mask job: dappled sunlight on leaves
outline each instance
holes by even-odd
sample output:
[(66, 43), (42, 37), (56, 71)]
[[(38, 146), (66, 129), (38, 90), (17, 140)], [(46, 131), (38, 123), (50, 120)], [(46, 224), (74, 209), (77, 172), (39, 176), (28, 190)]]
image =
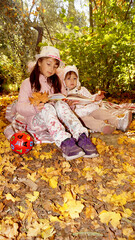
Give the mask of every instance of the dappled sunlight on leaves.
[[(132, 121), (128, 132), (115, 131), (109, 137), (109, 142), (105, 135), (97, 134), (92, 134), (92, 141), (97, 147), (100, 156), (93, 158), (79, 158), (69, 162), (63, 158), (60, 151), (58, 151), (56, 146), (51, 144), (43, 144), (35, 145), (31, 151), (27, 154), (21, 155), (15, 153), (11, 150), (9, 142), (5, 137), (3, 133), (4, 129), (8, 123), (5, 123), (4, 114), (0, 120), (0, 212), (1, 216), (0, 225), (0, 239), (19, 240), (24, 240), (45, 239), (50, 240), (83, 239), (86, 237), (91, 239), (132, 240), (135, 238), (134, 229), (134, 207), (135, 195), (134, 191), (135, 181), (135, 121)], [(2, 105), (5, 106), (17, 97), (9, 100), (7, 96), (3, 99), (0, 99)]]

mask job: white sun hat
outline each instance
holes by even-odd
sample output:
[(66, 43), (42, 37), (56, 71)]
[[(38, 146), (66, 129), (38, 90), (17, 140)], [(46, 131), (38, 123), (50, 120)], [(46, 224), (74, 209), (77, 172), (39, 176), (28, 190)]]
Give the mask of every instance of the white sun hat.
[(54, 47), (50, 46), (47, 46), (43, 47), (40, 53), (40, 54), (35, 55), (36, 60), (37, 62), (39, 58), (45, 57), (49, 57), (59, 60), (60, 64), (61, 67), (65, 65), (64, 64), (60, 58), (60, 55), (59, 50)]

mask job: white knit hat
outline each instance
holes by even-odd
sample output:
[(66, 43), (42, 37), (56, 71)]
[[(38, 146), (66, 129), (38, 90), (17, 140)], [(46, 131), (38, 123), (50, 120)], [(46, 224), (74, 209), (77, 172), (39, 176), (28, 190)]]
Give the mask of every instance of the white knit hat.
[(77, 67), (74, 65), (70, 66), (72, 65), (68, 65), (64, 68), (58, 68), (56, 71), (56, 73), (59, 77), (61, 81), (62, 81), (66, 88), (65, 81), (65, 77), (68, 72), (72, 71), (76, 73), (77, 77), (77, 88), (80, 87), (81, 83), (80, 85), (79, 76), (79, 75)]
[(49, 57), (59, 60), (61, 68), (64, 64), (60, 58), (60, 55), (59, 50), (54, 47), (50, 46), (46, 46), (44, 47), (43, 47), (40, 53), (41, 54), (37, 54), (35, 57), (37, 62), (39, 58), (45, 57)]

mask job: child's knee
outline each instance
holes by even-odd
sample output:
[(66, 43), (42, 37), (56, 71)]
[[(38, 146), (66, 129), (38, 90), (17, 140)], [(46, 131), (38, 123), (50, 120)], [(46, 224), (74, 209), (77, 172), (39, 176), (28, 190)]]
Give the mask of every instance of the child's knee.
[(63, 101), (57, 101), (55, 104), (56, 111), (57, 110), (61, 111), (62, 110), (63, 112), (63, 109), (67, 109), (68, 108), (69, 110), (69, 107), (67, 103)]
[(53, 113), (54, 115), (54, 112), (56, 116), (56, 111), (54, 106), (52, 104), (48, 103), (47, 102), (44, 106), (43, 110), (42, 108), (42, 113), (47, 114), (47, 115)]

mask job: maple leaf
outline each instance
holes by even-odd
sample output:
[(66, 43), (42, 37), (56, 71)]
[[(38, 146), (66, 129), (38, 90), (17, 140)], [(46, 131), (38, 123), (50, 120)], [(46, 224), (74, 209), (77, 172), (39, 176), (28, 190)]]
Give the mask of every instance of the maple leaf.
[(7, 200), (11, 200), (12, 202), (19, 201), (20, 201), (20, 198), (18, 197), (14, 198), (10, 193), (8, 193), (5, 195)]
[(118, 240), (126, 240), (126, 238), (124, 238), (118, 237)]
[(69, 162), (64, 161), (63, 163), (62, 161), (62, 167), (65, 168), (70, 168), (71, 166)]
[(93, 171), (92, 168), (88, 167), (85, 167), (82, 172), (82, 175), (88, 180), (86, 181), (91, 181), (93, 179), (92, 172)]
[(40, 157), (41, 160), (44, 160), (46, 158), (45, 155), (46, 154), (41, 154)]
[(93, 220), (97, 215), (96, 211), (95, 210), (92, 206), (88, 206), (90, 207), (86, 207), (86, 213), (85, 211), (86, 217), (87, 218), (91, 218)]
[(123, 206), (123, 212), (121, 212), (122, 216), (126, 218), (130, 217), (132, 215), (132, 211), (128, 208), (125, 209)]
[(1, 119), (0, 121), (0, 128), (2, 128), (6, 126), (6, 125)]
[(48, 239), (48, 237), (52, 237), (53, 236), (55, 232), (53, 227), (48, 224), (50, 223), (46, 220), (43, 220), (43, 221), (39, 219), (37, 222), (37, 220), (32, 223), (29, 228), (27, 234), (27, 236), (31, 237), (35, 237), (40, 234), (44, 239)]
[(128, 137), (126, 136), (121, 136), (123, 137), (119, 137), (118, 140), (118, 144), (122, 144), (126, 141)]
[(103, 170), (103, 167), (101, 166), (98, 167), (95, 167), (94, 169), (97, 173), (100, 177), (101, 176), (105, 174), (110, 170), (108, 169)]
[(128, 143), (135, 144), (135, 137), (131, 137), (126, 140)]
[[(8, 161), (7, 166), (4, 167), (4, 170), (10, 172), (13, 174), (16, 169), (16, 166), (13, 165), (13, 164), (10, 163)], [(8, 166), (9, 165), (9, 166)]]
[(124, 228), (122, 229), (123, 235), (130, 237), (130, 236), (133, 232), (133, 228), (131, 227), (126, 227), (128, 228)]
[[(17, 237), (19, 233), (18, 234), (18, 229), (19, 227), (17, 223), (15, 223), (9, 219), (8, 221), (8, 218), (5, 222), (3, 219), (1, 226), (0, 224), (0, 234), (0, 239), (4, 240), (5, 239), (16, 239), (16, 237)], [(1, 238), (1, 237), (5, 237), (3, 238)]]
[(45, 152), (40, 155), (40, 159), (42, 160), (47, 159), (51, 159), (52, 157), (53, 152), (51, 151), (49, 152)]
[(24, 213), (20, 212), (18, 212), (20, 219), (23, 220), (25, 215)]
[(34, 159), (32, 157), (24, 156), (22, 157), (27, 161), (32, 161)]
[(128, 180), (130, 178), (124, 173), (119, 173), (121, 174), (117, 174), (117, 178), (115, 180), (111, 180), (110, 183), (108, 183), (111, 187), (111, 185), (116, 186), (119, 184), (120, 185), (124, 185), (125, 184), (125, 180)]
[(36, 201), (39, 196), (39, 192), (38, 191), (34, 191), (32, 196), (32, 194), (26, 194), (27, 199), (28, 198), (30, 202), (32, 202)]
[(67, 201), (67, 209), (71, 218), (74, 219), (79, 217), (79, 213), (81, 213), (81, 212), (84, 207), (84, 205), (80, 202), (82, 201), (77, 201), (73, 199), (74, 200), (71, 200)]
[(99, 216), (100, 220), (102, 223), (106, 223), (108, 226), (109, 221), (111, 223), (114, 228), (116, 228), (120, 223), (121, 217), (119, 213), (117, 213), (110, 211), (102, 210), (104, 211), (100, 212)]
[[(72, 219), (78, 218), (79, 217), (79, 213), (81, 212), (84, 207), (84, 206), (81, 201), (75, 200), (72, 195), (71, 192), (66, 192), (64, 195), (64, 202), (63, 206), (58, 205), (56, 206), (59, 206), (59, 209), (66, 218), (67, 214), (69, 214)], [(76, 197), (75, 195), (74, 197)]]
[(55, 176), (50, 179), (49, 180), (49, 185), (53, 188), (57, 188), (58, 180), (58, 176)]
[(77, 183), (76, 185), (71, 185), (71, 189), (72, 193), (74, 193), (75, 196), (74, 200), (76, 198), (76, 194), (79, 194), (77, 193), (82, 194), (83, 194), (86, 189), (86, 185), (80, 185), (80, 187)]
[(130, 125), (130, 129), (131, 129), (135, 130), (135, 120), (133, 120)]
[(135, 174), (135, 167), (131, 165), (128, 163), (124, 163), (122, 164), (124, 169), (124, 170), (128, 172), (128, 173), (132, 175), (133, 174)]
[(29, 172), (29, 173), (33, 172), (28, 168), (28, 165), (24, 164), (25, 165), (21, 168)]
[(48, 95), (48, 93), (44, 92), (45, 93), (37, 92), (33, 92), (32, 97), (29, 98), (31, 104), (35, 105), (33, 106), (38, 106), (41, 102), (44, 103), (45, 103), (49, 100)]
[(38, 177), (36, 172), (34, 172), (30, 174), (27, 174), (27, 178), (33, 181), (34, 183), (36, 181)]
[(71, 172), (72, 170), (71, 171), (71, 167), (69, 163), (70, 162), (63, 162), (62, 165), (63, 171), (62, 169), (63, 173), (67, 172)]
[(42, 168), (38, 170), (38, 172), (41, 176), (41, 179), (46, 180), (44, 181), (49, 182), (49, 184), (52, 188), (56, 188), (58, 183), (58, 176), (56, 176), (60, 174), (58, 173), (62, 170), (54, 170), (56, 169), (52, 167), (44, 169), (44, 167), (42, 167)]
[(51, 227), (50, 227), (44, 231), (41, 232), (41, 235), (43, 239), (47, 239), (53, 236), (55, 233), (54, 229)]
[(54, 216), (50, 215), (49, 218), (51, 222), (61, 222), (61, 220), (56, 216)]
[[(70, 200), (73, 200), (74, 199), (72, 193), (69, 191), (67, 191), (64, 195), (64, 202), (66, 202)], [(77, 197), (75, 196), (74, 196), (75, 198)]]
[(4, 205), (1, 201), (0, 204), (0, 211), (1, 213), (4, 207)]
[(112, 196), (110, 200), (110, 201), (116, 205), (116, 206), (121, 205), (125, 205), (127, 202), (129, 197), (129, 193), (124, 192), (118, 195), (115, 194), (113, 195)]
[(17, 206), (20, 211), (18, 213), (21, 220), (23, 220), (25, 216), (25, 213), (26, 209), (25, 208), (21, 206)]
[(25, 212), (27, 210), (22, 206), (17, 206), (17, 207), (20, 211)]

